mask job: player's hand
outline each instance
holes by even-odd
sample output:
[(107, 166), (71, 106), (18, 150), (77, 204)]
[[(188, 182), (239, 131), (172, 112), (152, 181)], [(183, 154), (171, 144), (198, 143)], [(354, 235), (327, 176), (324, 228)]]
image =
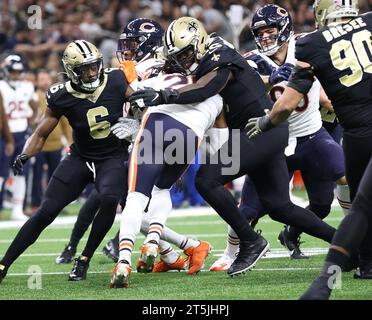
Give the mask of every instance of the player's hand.
[[(142, 107), (146, 107), (155, 106), (163, 104), (168, 104), (173, 102), (177, 98), (179, 94), (176, 90), (170, 89), (160, 90), (158, 91), (152, 88), (146, 88), (143, 90), (139, 90), (130, 95), (128, 99), (132, 106), (141, 108)], [(144, 104), (141, 106), (142, 102)]]
[(27, 155), (22, 153), (23, 154), (17, 155), (17, 156), (12, 166), (13, 172), (15, 176), (16, 176), (22, 173), (25, 163), (29, 160), (30, 156)]
[(138, 80), (138, 76), (135, 67), (134, 62), (130, 60), (126, 60), (120, 63), (120, 68), (123, 72), (129, 84), (130, 84), (135, 81)]
[(267, 131), (273, 127), (274, 127), (272, 123), (271, 122), (269, 115), (264, 115), (266, 116), (251, 118), (249, 119), (245, 128), (247, 130), (246, 135), (247, 135), (250, 140), (263, 132)]
[(257, 68), (254, 67), (260, 75), (264, 75), (268, 76), (272, 74), (272, 73), (275, 69), (276, 68), (272, 65), (260, 55), (256, 54), (252, 54), (248, 56), (248, 60), (250, 60), (254, 62), (257, 66)]
[(277, 69), (274, 69), (270, 76), (269, 81), (269, 82), (271, 85), (275, 85), (277, 83), (284, 81), (288, 81), (292, 71), (294, 65), (293, 65), (289, 63), (286, 63), (282, 65)]
[(111, 132), (119, 139), (127, 139), (131, 140), (131, 138), (137, 134), (140, 128), (139, 121), (135, 119), (125, 118), (118, 118), (119, 121), (110, 128)]

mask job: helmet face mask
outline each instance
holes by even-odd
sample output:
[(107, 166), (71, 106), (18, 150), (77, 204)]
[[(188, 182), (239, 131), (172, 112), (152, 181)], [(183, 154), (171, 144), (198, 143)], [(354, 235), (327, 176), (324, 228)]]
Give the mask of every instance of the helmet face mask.
[(179, 51), (178, 52), (168, 56), (168, 58), (171, 62), (171, 66), (175, 69), (173, 70), (181, 73), (188, 75), (193, 73), (196, 69), (197, 68), (196, 55), (194, 46), (190, 45), (185, 48)]
[[(256, 11), (252, 20), (251, 29), (257, 46), (260, 52), (268, 56), (274, 55), (283, 45), (283, 44), (288, 43), (293, 34), (293, 27), (291, 18), (289, 14), (285, 9), (273, 4), (271, 4), (263, 7)], [(275, 40), (273, 44), (266, 47), (266, 48), (262, 46), (263, 40), (260, 36), (260, 29), (265, 28), (276, 28), (277, 34), (269, 35), (270, 40)]]
[(359, 10), (358, 0), (350, 0), (346, 5), (346, 2), (342, 0), (316, 0), (313, 5), (316, 24), (317, 28), (320, 28), (326, 25), (330, 22), (334, 22), (340, 19), (345, 18), (350, 18), (358, 16)]
[(103, 80), (103, 59), (102, 55), (94, 45), (84, 40), (76, 40), (68, 45), (64, 52), (62, 60), (64, 67), (68, 77), (73, 84), (79, 87), (82, 91), (93, 92), (99, 87)]
[(148, 57), (152, 53), (161, 45), (162, 41), (163, 30), (159, 23), (150, 19), (139, 18), (132, 21), (126, 26), (118, 41), (117, 50), (116, 55), (120, 63), (126, 60), (133, 60), (138, 62)]

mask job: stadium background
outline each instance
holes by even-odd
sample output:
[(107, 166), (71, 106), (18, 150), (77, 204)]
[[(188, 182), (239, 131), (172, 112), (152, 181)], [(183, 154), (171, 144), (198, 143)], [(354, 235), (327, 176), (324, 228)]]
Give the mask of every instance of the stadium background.
[[(150, 1), (128, 0), (79, 0), (67, 2), (63, 0), (38, 1), (18, 0), (1, 0), (0, 5), (0, 60), (9, 53), (17, 53), (24, 57), (28, 65), (27, 79), (35, 83), (36, 74), (41, 69), (46, 70), (53, 78), (54, 82), (60, 80), (62, 70), (61, 55), (67, 43), (75, 39), (86, 39), (96, 44), (103, 53), (106, 66), (116, 66), (116, 41), (124, 26), (130, 21), (141, 16), (158, 20), (164, 28), (174, 19), (184, 15), (192, 15), (205, 22), (208, 32), (215, 32), (235, 44), (242, 53), (256, 48), (249, 29), (252, 16), (256, 9), (267, 3), (276, 3), (289, 10), (293, 19), (295, 32), (307, 32), (315, 30), (311, 0), (271, 1), (245, 0), (241, 1), (223, 0)], [(232, 282), (224, 275), (209, 275), (206, 271), (197, 282), (188, 278), (182, 278), (183, 293), (179, 295), (179, 281), (184, 275), (174, 274), (166, 281), (167, 275), (159, 275), (155, 276), (156, 291), (148, 291), (145, 278), (139, 275), (135, 278), (137, 291), (125, 298), (142, 299), (156, 298), (155, 294), (163, 294), (157, 299), (262, 299), (297, 298), (317, 273), (322, 263), (322, 256), (316, 256), (306, 261), (291, 261), (283, 256), (284, 250), (275, 243), (276, 237), (282, 226), (265, 218), (261, 226), (265, 235), (272, 244), (274, 255), (278, 254), (278, 260), (264, 260), (258, 267), (260, 272), (253, 272), (248, 289), (243, 282), (236, 281)], [(67, 240), (72, 224), (66, 220), (44, 232), (39, 243), (29, 249), (12, 270), (8, 284), (4, 282), (4, 299), (25, 299), (124, 298), (109, 291), (96, 291), (97, 286), (106, 288), (112, 266), (111, 262), (99, 255), (91, 269), (90, 281), (79, 287), (66, 286), (66, 274), (70, 271), (70, 266), (57, 267), (53, 261)], [(222, 220), (209, 212), (200, 218), (190, 217), (170, 218), (170, 226), (178, 231), (204, 238), (213, 243), (214, 251), (207, 261), (206, 269), (221, 254), (225, 245), (224, 233), (226, 228)], [(372, 297), (372, 286), (362, 287), (360, 283), (351, 281), (351, 275), (344, 280), (350, 291), (335, 294), (335, 298), (358, 299), (367, 299)], [(43, 277), (43, 291), (23, 291), (29, 266), (36, 264), (47, 274)], [(18, 223), (1, 226), (0, 256), (3, 254), (19, 227)], [(305, 237), (304, 249), (309, 254), (325, 253), (327, 244), (309, 237)], [(41, 29), (30, 29), (29, 20), (35, 12), (27, 12), (31, 5), (38, 5), (41, 10)], [(342, 216), (341, 210), (336, 207), (326, 221), (337, 226)], [(363, 0), (360, 11), (365, 12), (372, 10), (372, 0)], [(76, 215), (81, 204), (77, 203), (68, 208), (70, 215)], [(9, 215), (6, 209), (0, 219), (7, 220)], [(106, 239), (113, 235), (116, 229), (114, 227)], [(304, 197), (304, 192), (299, 192), (297, 196)], [(230, 288), (229, 293), (225, 292), (226, 285)], [(45, 178), (39, 182), (45, 186)], [(235, 186), (238, 195), (240, 186)], [(30, 202), (30, 187), (27, 194)], [(167, 290), (163, 288), (163, 283), (167, 284)]]

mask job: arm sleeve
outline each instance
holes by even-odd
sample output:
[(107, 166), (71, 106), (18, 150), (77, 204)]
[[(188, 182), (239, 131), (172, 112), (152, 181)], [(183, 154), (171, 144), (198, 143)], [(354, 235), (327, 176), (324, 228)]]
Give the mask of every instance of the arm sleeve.
[(178, 104), (185, 104), (196, 103), (201, 102), (219, 93), (226, 85), (229, 79), (232, 71), (228, 68), (221, 68), (211, 72), (207, 74), (201, 78), (194, 84), (186, 86), (178, 90), (178, 95), (175, 101), (171, 101)]

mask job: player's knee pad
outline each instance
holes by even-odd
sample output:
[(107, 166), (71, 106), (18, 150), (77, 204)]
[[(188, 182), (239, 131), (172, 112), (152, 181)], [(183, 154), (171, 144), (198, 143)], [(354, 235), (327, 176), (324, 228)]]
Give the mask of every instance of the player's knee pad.
[(325, 219), (323, 218), (327, 217), (331, 210), (331, 205), (321, 205), (310, 203), (310, 205), (306, 208), (308, 209), (316, 214), (320, 219)]

